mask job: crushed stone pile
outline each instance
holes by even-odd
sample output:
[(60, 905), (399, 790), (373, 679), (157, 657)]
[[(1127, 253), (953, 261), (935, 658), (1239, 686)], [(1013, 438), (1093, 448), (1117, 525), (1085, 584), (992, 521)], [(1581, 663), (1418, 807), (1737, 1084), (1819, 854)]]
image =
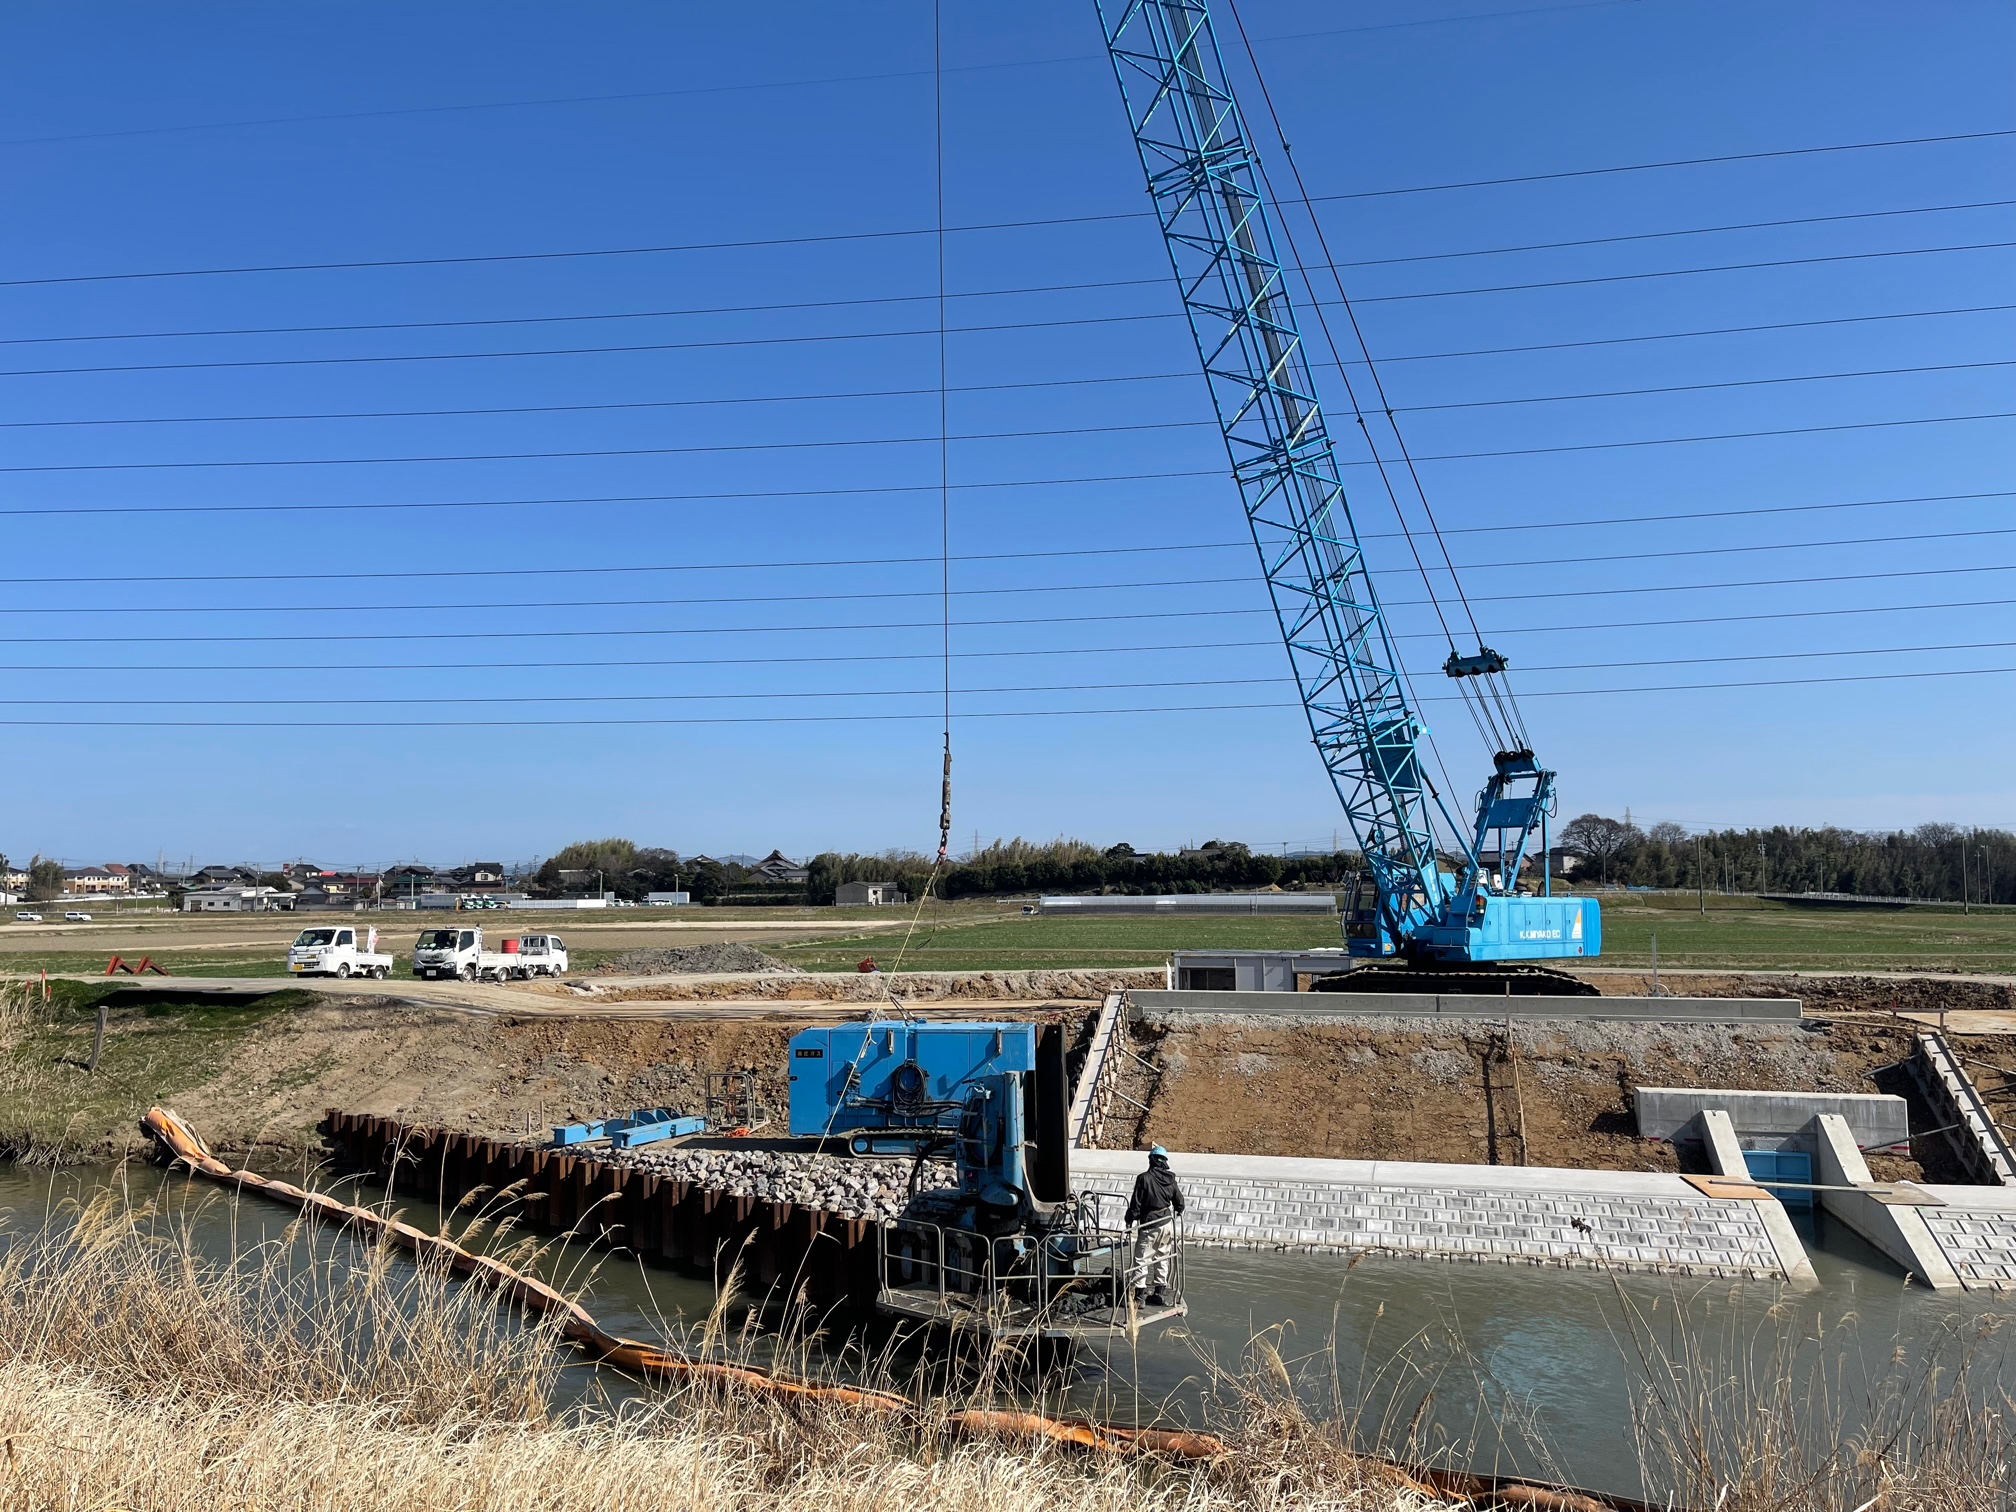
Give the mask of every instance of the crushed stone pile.
[(596, 974), (645, 976), (687, 974), (774, 972), (802, 974), (800, 968), (775, 958), (748, 944), (736, 942), (713, 942), (680, 947), (648, 947), (629, 950), (595, 968)]
[[(734, 1194), (822, 1209), (848, 1217), (892, 1221), (909, 1202), (912, 1162), (906, 1159), (858, 1158), (765, 1151), (741, 1151), (646, 1147), (632, 1151), (613, 1151), (597, 1157), (673, 1179), (682, 1180)], [(928, 1161), (918, 1177), (919, 1190), (955, 1185), (957, 1176), (949, 1162)]]

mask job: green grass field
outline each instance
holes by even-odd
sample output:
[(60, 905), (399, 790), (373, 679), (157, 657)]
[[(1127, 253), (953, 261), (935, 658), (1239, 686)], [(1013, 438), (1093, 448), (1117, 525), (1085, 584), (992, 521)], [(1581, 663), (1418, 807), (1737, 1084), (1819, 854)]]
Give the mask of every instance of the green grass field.
[[(903, 970), (998, 970), (1160, 965), (1175, 948), (1299, 949), (1340, 943), (1335, 920), (1237, 918), (1183, 919), (1158, 918), (1106, 919), (1015, 916), (970, 922), (956, 917), (935, 921), (928, 909), (902, 958)], [(843, 936), (762, 947), (769, 953), (808, 970), (853, 970), (862, 958), (872, 958), (885, 970), (894, 968), (903, 940), (901, 932)]]
[[(1871, 908), (1810, 906), (1710, 894), (1704, 916), (1693, 894), (1604, 893), (1604, 950), (1592, 964), (1628, 968), (1649, 966), (1655, 935), (1661, 967), (1760, 970), (1929, 970), (2016, 974), (2016, 908), (1964, 914), (1956, 906)], [(834, 926), (831, 932), (760, 945), (766, 952), (810, 971), (852, 971), (863, 958), (906, 970), (1000, 970), (1159, 965), (1176, 949), (1297, 949), (1339, 944), (1336, 920), (1229, 917), (1064, 918), (1020, 915), (1018, 904), (928, 904), (905, 950), (903, 929), (860, 930), (855, 923), (908, 924), (911, 910), (705, 912), (726, 938), (780, 919), (816, 917)], [(260, 921), (276, 938), (269, 945), (178, 940), (170, 920), (140, 944), (116, 947), (130, 961), (149, 953), (176, 976), (283, 978), (284, 939), (296, 921)], [(537, 924), (570, 931), (576, 969), (588, 969), (634, 946), (696, 943), (691, 937), (594, 930), (594, 923), (578, 918)], [(78, 949), (74, 936), (46, 951), (30, 948), (0, 952), (0, 971), (97, 974), (103, 971), (110, 948)], [(413, 928), (436, 921), (404, 914), (388, 936), (405, 963)], [(514, 931), (532, 923), (521, 915), (510, 920)]]
[[(1963, 914), (1958, 907), (1860, 908), (1805, 906), (1710, 894), (1704, 916), (1693, 895), (1604, 894), (1604, 952), (1592, 965), (1648, 967), (1655, 935), (1661, 967), (1796, 970), (1925, 970), (1991, 973), (2016, 973), (2016, 909)], [(902, 960), (902, 970), (999, 970), (1158, 965), (1175, 949), (1298, 949), (1339, 944), (1339, 928), (1335, 920), (1219, 918), (1107, 918), (1015, 917), (970, 921), (955, 916), (935, 920), (928, 910)], [(901, 936), (836, 936), (764, 948), (808, 970), (852, 970), (863, 957), (894, 969)]]

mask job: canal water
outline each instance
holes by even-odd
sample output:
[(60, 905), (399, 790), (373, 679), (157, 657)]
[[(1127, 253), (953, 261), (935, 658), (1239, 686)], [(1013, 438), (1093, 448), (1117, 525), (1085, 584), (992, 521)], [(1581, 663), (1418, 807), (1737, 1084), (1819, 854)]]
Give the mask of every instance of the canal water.
[[(1950, 1373), (1964, 1357), (1976, 1389), (2016, 1395), (2016, 1346), (2001, 1324), (2016, 1309), (1985, 1294), (1937, 1293), (1913, 1285), (1850, 1233), (1824, 1224), (1804, 1231), (1821, 1283), (1815, 1288), (1483, 1264), (1197, 1250), (1187, 1255), (1185, 1326), (1081, 1357), (1060, 1406), (1117, 1420), (1208, 1422), (1239, 1394), (1233, 1380), (1291, 1389), (1313, 1415), (1345, 1414), (1367, 1448), (1412, 1446), (1443, 1462), (1480, 1470), (1545, 1475), (1630, 1496), (1644, 1489), (1633, 1417), (1655, 1387), (1690, 1405), (1712, 1390), (1726, 1411), (1746, 1412), (1742, 1394), (1786, 1380), (1815, 1433), (1878, 1418), (1937, 1369)], [(63, 1220), (70, 1204), (115, 1183), (136, 1203), (161, 1199), (199, 1246), (220, 1260), (284, 1229), (291, 1211), (142, 1167), (38, 1172), (0, 1165), (0, 1236)], [(690, 1275), (575, 1246), (550, 1245), (537, 1265), (547, 1278), (576, 1289), (604, 1327), (645, 1340), (674, 1336), (704, 1320), (715, 1303), (711, 1285)], [(633, 1394), (641, 1388), (584, 1365), (569, 1371), (563, 1387), (581, 1403)], [(401, 1202), (406, 1220), (433, 1229), (443, 1216), (423, 1203)]]

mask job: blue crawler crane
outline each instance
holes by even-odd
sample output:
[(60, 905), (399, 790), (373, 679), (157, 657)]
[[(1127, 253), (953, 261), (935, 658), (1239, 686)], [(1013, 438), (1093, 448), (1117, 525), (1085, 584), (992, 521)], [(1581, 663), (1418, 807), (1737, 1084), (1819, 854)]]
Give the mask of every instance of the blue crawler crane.
[[(877, 1306), (885, 1314), (1002, 1342), (1067, 1342), (1115, 1336), (1182, 1317), (1180, 1250), (1171, 1306), (1147, 1308), (1133, 1302), (1134, 1239), (1116, 1223), (1101, 1223), (1098, 1198), (1070, 1190), (1067, 1084), (1063, 1026), (1025, 1023), (905, 1020), (801, 1030), (790, 1042), (789, 1127), (794, 1138), (845, 1139), (854, 1154), (912, 1158), (911, 1199), (895, 1223), (883, 1231)], [(928, 1185), (923, 1178), (934, 1160), (952, 1163), (953, 1185)]]
[(1588, 992), (1576, 978), (1525, 963), (1598, 955), (1601, 916), (1594, 900), (1525, 894), (1515, 884), (1535, 836), (1544, 857), (1556, 775), (1536, 759), (1505, 677), (1506, 658), (1477, 641), (1475, 652), (1460, 652), (1451, 633), (1444, 673), (1454, 681), (1494, 756), (1469, 822), (1460, 822), (1428, 778), (1425, 758), (1433, 752), (1365, 562), (1276, 245), (1266, 177), (1233, 97), (1206, 0), (1098, 0), (1102, 29), (1312, 735), (1367, 865), (1343, 910), (1347, 953), (1373, 966), (1331, 979), (1334, 986), (1438, 990)]

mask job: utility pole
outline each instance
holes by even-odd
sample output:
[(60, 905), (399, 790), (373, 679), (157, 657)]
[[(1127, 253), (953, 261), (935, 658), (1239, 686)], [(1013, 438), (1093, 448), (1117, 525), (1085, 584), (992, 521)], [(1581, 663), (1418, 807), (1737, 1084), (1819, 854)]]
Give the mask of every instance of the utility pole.
[(1971, 913), (1971, 895), (1968, 884), (1967, 853), (1967, 844), (1963, 841), (1960, 850), (1961, 885), (1963, 908), (1963, 915)]
[(1768, 850), (1765, 844), (1761, 843), (1757, 846), (1760, 859), (1760, 868), (1758, 886), (1760, 896), (1766, 889), (1768, 873)]
[(1705, 871), (1703, 861), (1701, 836), (1696, 835), (1694, 842), (1697, 876), (1699, 915), (1705, 919)]
[(1984, 905), (1990, 905), (1994, 902), (1992, 882), (1992, 871), (1989, 865), (1988, 847), (1982, 846), (1978, 848), (1980, 863), (1977, 869), (1983, 894)]

